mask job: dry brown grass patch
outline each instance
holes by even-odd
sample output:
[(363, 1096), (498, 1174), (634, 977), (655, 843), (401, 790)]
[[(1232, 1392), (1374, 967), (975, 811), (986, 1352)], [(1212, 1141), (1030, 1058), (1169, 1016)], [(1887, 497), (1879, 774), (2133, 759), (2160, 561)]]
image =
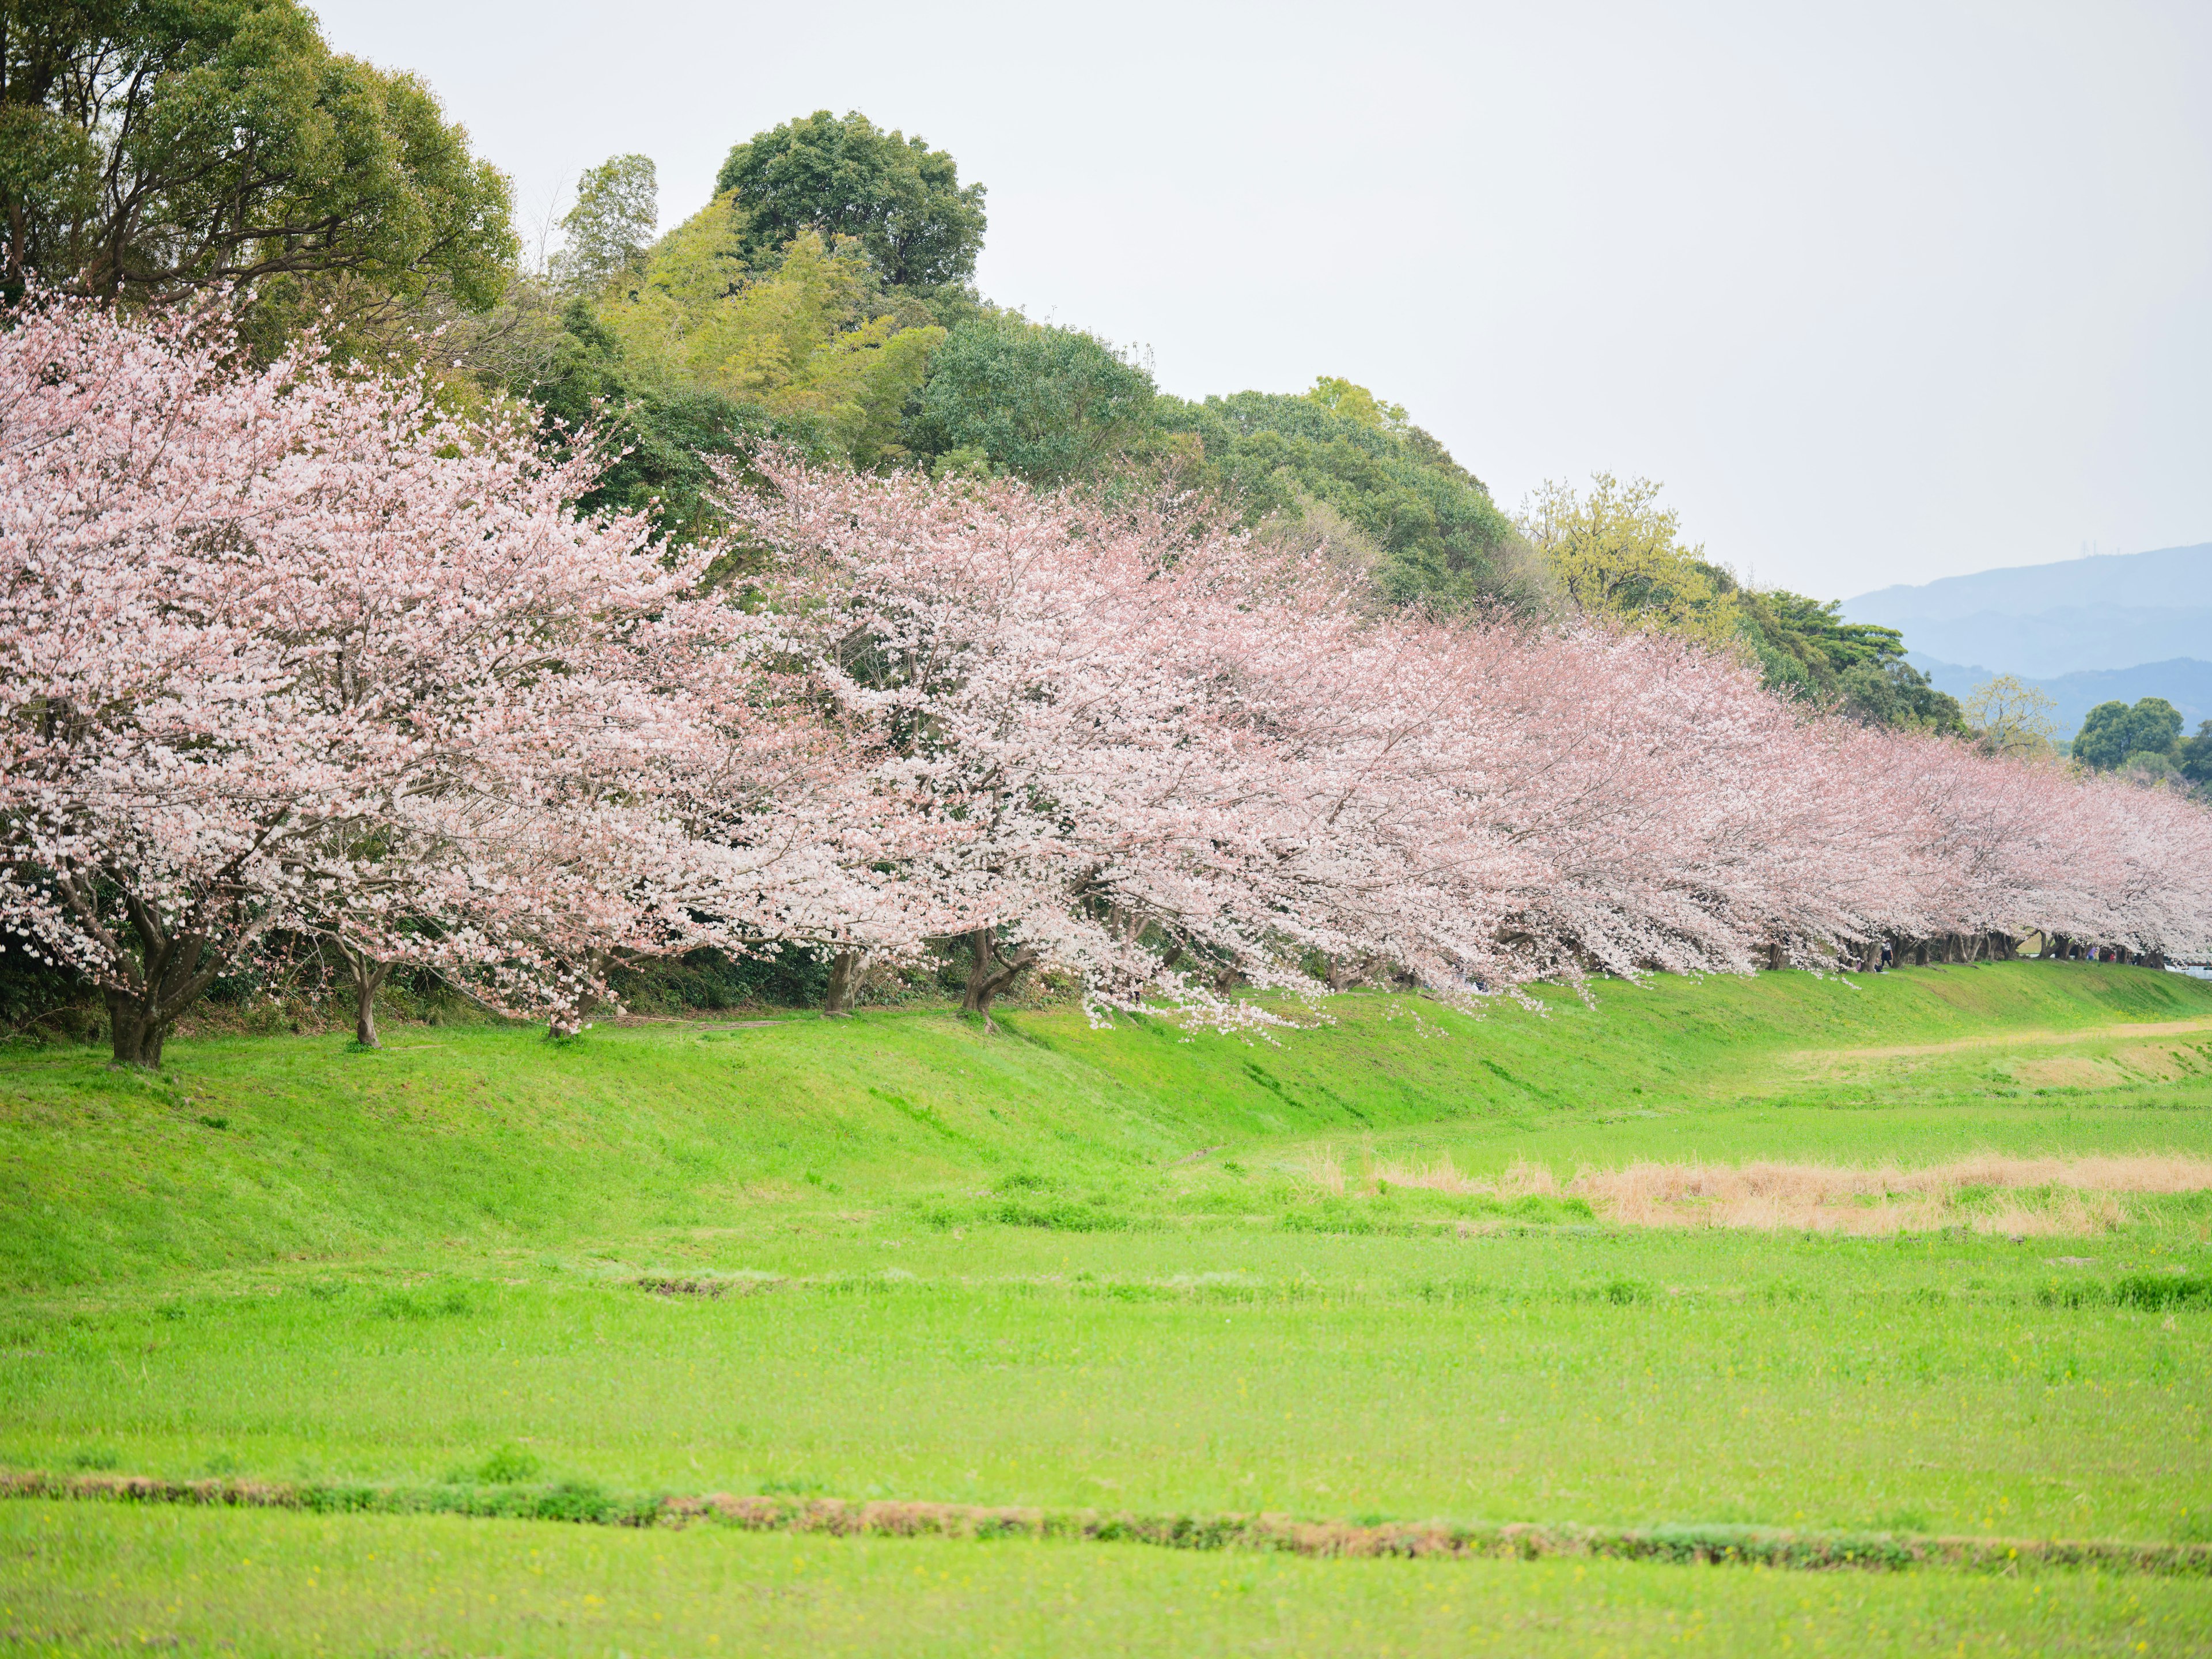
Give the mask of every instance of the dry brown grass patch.
[(2078, 1236), (2111, 1231), (2128, 1219), (2120, 1196), (2212, 1190), (2212, 1162), (2172, 1153), (2075, 1158), (2027, 1158), (1984, 1154), (1916, 1170), (1758, 1162), (1741, 1165), (1638, 1163), (1616, 1173), (1583, 1170), (1565, 1189), (1587, 1199), (1611, 1220), (1632, 1225), (1698, 1226), (1880, 1234), (1966, 1225), (1980, 1231), (2021, 1236)]
[(1433, 1161), (1417, 1163), (1377, 1163), (1371, 1165), (1374, 1180), (1389, 1186), (1437, 1191), (1455, 1194), (1493, 1196), (1509, 1198), (1528, 1195), (1557, 1196), (1561, 1188), (1550, 1169), (1519, 1158), (1496, 1181), (1471, 1177), (1460, 1171), (1449, 1154)]

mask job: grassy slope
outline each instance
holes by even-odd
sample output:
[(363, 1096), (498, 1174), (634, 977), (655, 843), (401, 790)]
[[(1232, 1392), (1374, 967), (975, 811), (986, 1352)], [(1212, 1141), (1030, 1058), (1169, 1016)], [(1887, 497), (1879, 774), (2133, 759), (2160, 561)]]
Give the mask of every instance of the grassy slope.
[[(1599, 986), (1597, 1012), (1560, 997), (1546, 1019), (1504, 1008), (1478, 1023), (1382, 996), (1339, 999), (1335, 1024), (1262, 1046), (1182, 1034), (1156, 1021), (1097, 1033), (1074, 1014), (1024, 1015), (995, 1040), (945, 1014), (901, 1014), (711, 1033), (678, 1026), (597, 1031), (567, 1047), (512, 1029), (402, 1032), (386, 1054), (348, 1053), (335, 1038), (237, 1038), (175, 1047), (164, 1079), (126, 1077), (84, 1052), (41, 1051), (0, 1060), (1, 1279), (27, 1289), (158, 1276), (183, 1269), (418, 1249), (428, 1238), (559, 1242), (747, 1221), (763, 1200), (813, 1175), (873, 1189), (956, 1188), (1030, 1162), (1144, 1176), (1199, 1148), (1404, 1131), (1415, 1146), (1450, 1139), (1480, 1168), (1525, 1155), (1572, 1164), (1644, 1155), (1893, 1157), (1918, 1162), (1978, 1145), (2212, 1146), (2195, 1118), (2067, 1120), (2063, 1109), (1976, 1086), (1972, 1121), (1960, 1121), (1957, 1069), (1988, 1069), (1971, 1054), (1934, 1080), (1932, 1110), (1912, 1111), (1929, 1077), (1835, 1077), (1787, 1063), (1792, 1052), (1944, 1041), (2001, 1030), (2082, 1030), (2120, 1021), (2212, 1018), (2212, 984), (2137, 971), (2023, 966), (1841, 981), (1784, 974), (1744, 981)], [(1874, 1125), (1833, 1109), (1856, 1104), (1905, 1109)], [(1736, 1099), (1756, 1102), (1754, 1121), (1709, 1109)]]
[[(77, 1054), (0, 1060), (0, 1463), (436, 1481), (504, 1455), (623, 1490), (795, 1489), (964, 1501), (1630, 1523), (1684, 1521), (2152, 1539), (2212, 1537), (2212, 1311), (2050, 1304), (2041, 1291), (2134, 1267), (2212, 1264), (2212, 1207), (2194, 1198), (2141, 1203), (2124, 1232), (2082, 1243), (1965, 1237), (1876, 1240), (1618, 1231), (1557, 1200), (1514, 1206), (1415, 1194), (1327, 1200), (1288, 1170), (1320, 1145), (1358, 1157), (1455, 1155), (1466, 1170), (1689, 1154), (1923, 1162), (1969, 1150), (2212, 1149), (2212, 1030), (2151, 1036), (2142, 1023), (2212, 1020), (2212, 986), (2133, 970), (2027, 964), (1882, 976), (1600, 988), (1599, 1006), (1470, 1022), (1379, 996), (1344, 999), (1336, 1025), (1261, 1047), (1030, 1014), (994, 1039), (941, 1014), (713, 1032), (677, 1027), (599, 1032), (562, 1048), (516, 1030), (402, 1031), (391, 1054), (349, 1054), (333, 1039), (241, 1039), (179, 1047), (167, 1080), (127, 1079)], [(972, 1651), (983, 1628), (1018, 1653), (1103, 1649), (1084, 1617), (1133, 1651), (1375, 1651), (1367, 1626), (1405, 1650), (1650, 1650), (1702, 1619), (1714, 1650), (1770, 1650), (1780, 1627), (1870, 1651), (2000, 1634), (2057, 1650), (2198, 1651), (2212, 1600), (2203, 1585), (2053, 1592), (1907, 1584), (1768, 1595), (1762, 1577), (1601, 1566), (1389, 1577), (1385, 1564), (1206, 1562), (1006, 1545), (912, 1546), (935, 1590), (909, 1594), (900, 1547), (442, 1529), (402, 1595), (356, 1558), (419, 1523), (63, 1511), (0, 1505), (0, 1534), (40, 1549), (0, 1564), (0, 1597), (19, 1628), (108, 1629), (86, 1611), (129, 1583), (133, 1630), (174, 1603), (177, 1632), (366, 1651), (434, 1630), (517, 1651), (702, 1651), (710, 1624), (781, 1652), (905, 1632), (903, 1651)], [(280, 1580), (201, 1568), (264, 1551), (273, 1571), (330, 1568), (328, 1595), (271, 1591)], [(641, 1293), (647, 1273), (777, 1287), (711, 1301)], [(773, 1588), (797, 1559), (823, 1577), (805, 1595)], [(656, 1609), (692, 1634), (645, 1643)]]

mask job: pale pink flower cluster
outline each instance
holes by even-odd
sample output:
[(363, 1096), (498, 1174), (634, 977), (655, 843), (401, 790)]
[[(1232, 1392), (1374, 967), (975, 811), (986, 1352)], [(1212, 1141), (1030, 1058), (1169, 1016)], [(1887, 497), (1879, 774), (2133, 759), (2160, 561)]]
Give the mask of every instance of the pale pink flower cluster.
[(975, 948), (977, 1006), (1030, 965), (1079, 977), (1094, 1011), (1163, 999), (1226, 1029), (1279, 1018), (1231, 988), (1312, 991), (1320, 978), (1410, 980), (1463, 1003), (1545, 978), (1830, 963), (1849, 940), (2040, 928), (2172, 956), (2212, 949), (2212, 817), (2178, 795), (1982, 757), (1962, 744), (1850, 728), (1777, 701), (1740, 665), (1664, 636), (1373, 615), (1339, 576), (1221, 532), (1169, 501), (1107, 506), (1004, 483), (853, 476), (763, 456), (758, 489), (730, 481), (744, 586), (708, 580), (724, 547), (667, 553), (639, 515), (577, 514), (603, 461), (548, 459), (524, 427), (449, 419), (410, 384), (348, 378), (304, 352), (257, 371), (181, 321), (134, 325), (72, 303), (33, 302), (0, 335), (0, 921), (107, 988), (119, 1058), (158, 1060), (161, 1034), (209, 982), (279, 939), (317, 940), (353, 974), (363, 1009), (395, 965), (427, 965), (492, 1006), (578, 1024), (623, 956), (809, 945), (854, 962), (963, 934)]
[(886, 787), (920, 812), (897, 869), (923, 908), (997, 925), (1000, 945), (1083, 975), (1094, 1004), (1126, 1007), (1164, 993), (1221, 1023), (1265, 1018), (1221, 994), (1230, 981), (1310, 989), (1312, 972), (1409, 979), (1455, 1000), (1596, 973), (1747, 971), (1759, 964), (1832, 965), (1856, 941), (2043, 930), (2144, 952), (2195, 955), (2212, 948), (2212, 815), (2178, 794), (1986, 757), (1963, 743), (1857, 728), (1774, 697), (1741, 664), (1668, 635), (1397, 615), (1381, 620), (1325, 566), (1294, 563), (1159, 501), (1113, 506), (1020, 486), (817, 471), (769, 456), (764, 490), (732, 489), (745, 534), (776, 556), (763, 587), (849, 731), (869, 732)]
[(432, 964), (486, 1002), (573, 1025), (598, 995), (610, 953), (766, 940), (853, 908), (839, 856), (869, 834), (866, 811), (823, 819), (850, 775), (837, 739), (761, 661), (761, 626), (699, 588), (706, 559), (664, 560), (640, 517), (574, 513), (599, 464), (546, 461), (529, 430), (442, 416), (414, 386), (346, 378), (305, 354), (252, 372), (228, 361), (226, 340), (173, 320), (139, 327), (82, 304), (33, 303), (0, 339), (0, 919), (108, 990), (118, 1057), (157, 1060), (161, 1033), (206, 986), (275, 935), (322, 939), (363, 980), (363, 1000), (395, 963)]

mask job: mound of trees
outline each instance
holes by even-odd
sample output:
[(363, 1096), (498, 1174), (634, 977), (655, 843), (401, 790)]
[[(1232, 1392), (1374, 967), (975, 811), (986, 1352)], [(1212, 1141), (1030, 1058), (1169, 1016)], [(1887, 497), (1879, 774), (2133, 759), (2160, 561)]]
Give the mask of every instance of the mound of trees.
[(2090, 708), (2070, 748), (2073, 757), (2088, 767), (2107, 771), (2130, 767), (2171, 774), (2195, 757), (2183, 735), (2185, 723), (2181, 713), (2165, 699), (2149, 696), (2132, 706), (2113, 700)]
[(1905, 665), (1902, 641), (1799, 595), (1749, 590), (1703, 556), (1644, 482), (1547, 488), (1515, 519), (1406, 411), (1349, 380), (1186, 403), (1107, 342), (989, 307), (973, 290), (984, 194), (921, 140), (818, 112), (735, 147), (709, 204), (663, 235), (651, 161), (621, 155), (587, 173), (550, 268), (520, 271), (505, 187), (418, 84), (331, 54), (293, 0), (215, 0), (191, 7), (36, 6), (0, 30), (8, 313), (0, 346), (0, 932), (40, 976), (82, 976), (105, 994), (118, 1060), (154, 1064), (173, 1021), (221, 975), (312, 949), (353, 983), (362, 1042), (389, 975), (432, 972), (489, 1006), (578, 1026), (621, 964), (711, 951), (755, 961), (801, 946), (826, 962), (832, 1011), (851, 1005), (863, 965), (958, 941), (978, 1012), (1029, 974), (1067, 974), (1097, 1010), (1162, 999), (1228, 1027), (1281, 1017), (1243, 995), (1382, 979), (1465, 1001), (1543, 979), (1832, 962), (1876, 941), (2054, 933), (2155, 956), (2207, 949), (2205, 814), (2157, 781), (2203, 775), (2212, 728), (2185, 741), (2170, 708), (2099, 709), (2075, 752), (2107, 775), (2070, 775), (2018, 699), (1982, 698), (1971, 746), (1958, 708)]

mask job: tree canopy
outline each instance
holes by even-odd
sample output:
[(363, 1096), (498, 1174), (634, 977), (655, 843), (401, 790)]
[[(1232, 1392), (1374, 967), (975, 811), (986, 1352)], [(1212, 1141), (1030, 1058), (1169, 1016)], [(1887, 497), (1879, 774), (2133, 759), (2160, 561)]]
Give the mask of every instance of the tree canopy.
[(1276, 530), (1322, 530), (1334, 522), (1352, 532), (1378, 592), (1391, 604), (1417, 603), (1447, 610), (1486, 599), (1526, 608), (1536, 601), (1542, 583), (1508, 520), (1479, 478), (1460, 465), (1437, 439), (1409, 422), (1404, 410), (1343, 379), (1323, 376), (1314, 389), (1300, 396), (1249, 392), (1195, 402), (1163, 397), (1158, 424), (1165, 436), (1196, 441), (1186, 454), (1194, 479), (1225, 489), (1249, 524)]
[(2172, 759), (2178, 746), (2185, 722), (2179, 712), (2166, 699), (2153, 696), (2141, 699), (2131, 707), (2117, 700), (2100, 704), (2089, 710), (2070, 750), (2075, 759), (2100, 770), (2116, 769), (2140, 754)]
[(562, 286), (571, 292), (592, 292), (640, 265), (658, 228), (657, 167), (650, 156), (631, 154), (616, 156), (583, 173), (574, 204), (561, 222), (565, 244), (552, 268)]
[(1966, 701), (1965, 713), (1979, 744), (1987, 752), (2020, 758), (2041, 758), (2055, 752), (2056, 704), (2049, 696), (2010, 675), (2001, 675), (1978, 685)]
[(917, 453), (959, 468), (988, 467), (1045, 485), (1093, 478), (1139, 447), (1154, 427), (1156, 394), (1151, 376), (1085, 332), (1033, 324), (1014, 313), (998, 313), (963, 321), (945, 340), (905, 431)]
[(2177, 746), (2176, 762), (2184, 777), (2191, 782), (2202, 786), (2212, 787), (2212, 720), (2201, 721), (2197, 734)]
[(888, 283), (957, 305), (971, 280), (987, 223), (982, 185), (961, 185), (953, 157), (896, 131), (885, 132), (857, 111), (838, 118), (825, 110), (784, 124), (733, 147), (716, 178), (716, 194), (735, 192), (744, 213), (739, 245), (745, 259), (757, 265), (774, 261), (799, 234), (811, 229), (829, 241), (845, 235), (858, 239)]
[(1595, 474), (1586, 496), (1565, 483), (1546, 482), (1518, 515), (1521, 532), (1545, 559), (1567, 601), (1581, 612), (1638, 628), (1658, 629), (1723, 647), (1735, 636), (1738, 607), (1729, 599), (1735, 585), (1703, 560), (1703, 547), (1684, 547), (1679, 540), (1679, 514), (1657, 504), (1660, 485), (1642, 477), (1623, 483), (1607, 472)]
[(507, 180), (470, 153), (466, 136), (419, 82), (329, 52), (310, 13), (290, 0), (73, 0), (9, 6), (0, 46), (0, 210), (5, 222), (7, 291), (19, 294), (28, 277), (100, 298), (155, 301), (203, 289), (348, 273), (405, 294), (441, 280), (465, 306), (487, 307), (503, 291), (517, 253)]

